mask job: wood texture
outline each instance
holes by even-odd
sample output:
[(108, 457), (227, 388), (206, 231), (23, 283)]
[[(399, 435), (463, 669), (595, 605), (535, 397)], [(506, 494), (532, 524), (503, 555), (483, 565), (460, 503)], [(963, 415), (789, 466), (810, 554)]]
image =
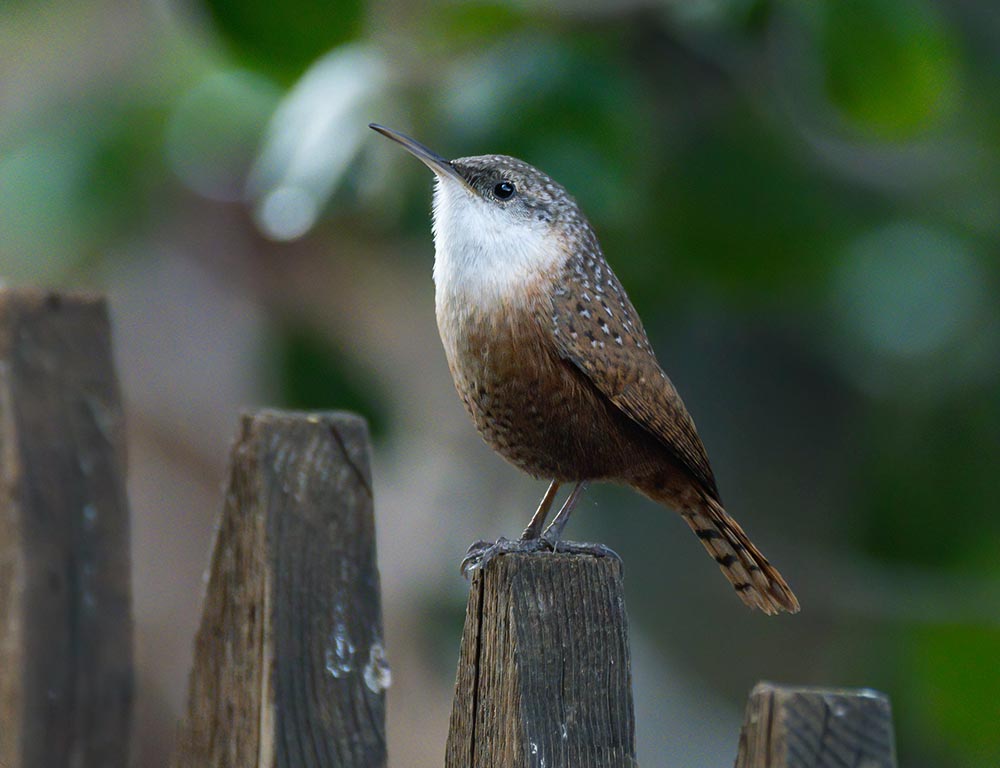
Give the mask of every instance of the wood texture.
[(377, 572), (367, 430), (361, 418), (347, 414), (294, 414), (266, 411), (244, 417), (241, 433), (233, 449), (230, 480), (211, 565), (201, 627), (197, 634), (187, 716), (180, 729), (175, 765), (179, 768), (373, 767), (386, 765), (384, 691), (390, 680), (383, 648), (379, 577)]
[(621, 563), (616, 557), (542, 553), (497, 555), (474, 575), (468, 602), (446, 756), (446, 768), (541, 768), (613, 768), (636, 765), (630, 660)]
[(735, 768), (896, 768), (896, 761), (891, 710), (888, 696), (872, 690), (808, 688), (779, 686), (765, 682), (757, 685), (750, 695)]
[(129, 521), (125, 490), (125, 458), (122, 409), (113, 366), (109, 324), (104, 301), (100, 297), (0, 290), (0, 764), (6, 768), (43, 768), (59, 766), (114, 768), (127, 766), (132, 692), (132, 657), (129, 561)]

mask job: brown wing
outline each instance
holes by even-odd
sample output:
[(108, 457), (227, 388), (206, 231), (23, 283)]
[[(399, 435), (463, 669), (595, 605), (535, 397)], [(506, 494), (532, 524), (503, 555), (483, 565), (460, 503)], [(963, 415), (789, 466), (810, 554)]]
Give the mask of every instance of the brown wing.
[(675, 388), (657, 361), (640, 320), (619, 282), (602, 257), (581, 258), (575, 270), (567, 270), (573, 277), (565, 287), (560, 287), (553, 296), (551, 321), (556, 342), (562, 356), (582, 371), (594, 386), (626, 415), (653, 435), (712, 497), (719, 501), (719, 495), (707, 454), (692, 419)]

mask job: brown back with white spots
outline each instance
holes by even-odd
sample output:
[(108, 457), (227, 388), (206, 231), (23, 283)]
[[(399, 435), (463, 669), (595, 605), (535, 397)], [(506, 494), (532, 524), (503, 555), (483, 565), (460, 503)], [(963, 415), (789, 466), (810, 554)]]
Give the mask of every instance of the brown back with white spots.
[(551, 324), (560, 353), (581, 370), (602, 394), (631, 419), (650, 433), (713, 499), (720, 499), (707, 454), (693, 422), (676, 389), (658, 363), (640, 320), (620, 283), (604, 259), (589, 225), (578, 236), (578, 241), (571, 244), (572, 250), (561, 281), (553, 290)]

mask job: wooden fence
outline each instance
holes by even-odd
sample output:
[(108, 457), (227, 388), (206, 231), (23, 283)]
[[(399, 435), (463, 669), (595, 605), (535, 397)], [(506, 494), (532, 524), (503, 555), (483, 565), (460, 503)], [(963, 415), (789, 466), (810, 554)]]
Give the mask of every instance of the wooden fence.
[[(386, 766), (385, 696), (390, 677), (383, 640), (367, 431), (362, 419), (345, 413), (304, 414), (263, 411), (245, 416), (232, 452), (230, 475), (213, 551), (201, 624), (195, 643), (187, 710), (178, 729), (174, 768), (360, 767)], [(111, 359), (109, 328), (104, 301), (100, 297), (0, 291), (0, 767), (5, 768), (123, 768), (128, 765), (132, 696), (129, 541), (121, 403)], [(613, 557), (541, 554), (497, 556), (472, 578), (445, 761), (447, 768), (611, 768), (637, 765), (627, 624), (620, 561)], [(896, 765), (889, 699), (873, 691), (795, 688), (762, 683), (752, 691), (738, 745), (737, 768), (891, 768)]]

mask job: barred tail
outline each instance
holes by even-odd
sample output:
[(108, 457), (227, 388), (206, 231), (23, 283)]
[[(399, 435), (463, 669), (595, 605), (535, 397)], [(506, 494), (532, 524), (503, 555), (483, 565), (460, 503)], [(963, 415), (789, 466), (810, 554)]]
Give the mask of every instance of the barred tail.
[(681, 508), (681, 514), (730, 582), (743, 602), (749, 606), (758, 608), (769, 616), (784, 611), (795, 614), (800, 608), (799, 603), (784, 579), (755, 546), (740, 526), (724, 509), (719, 503), (710, 498), (702, 497), (697, 504), (687, 505)]

